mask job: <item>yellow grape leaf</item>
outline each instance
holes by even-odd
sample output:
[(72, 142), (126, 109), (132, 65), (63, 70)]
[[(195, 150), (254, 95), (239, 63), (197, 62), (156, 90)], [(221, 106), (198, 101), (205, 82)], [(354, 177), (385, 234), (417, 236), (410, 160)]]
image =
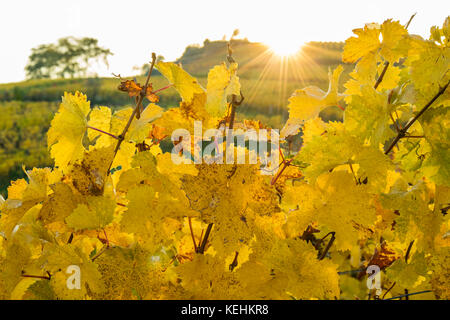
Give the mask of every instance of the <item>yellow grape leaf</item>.
[[(162, 116), (163, 110), (158, 106), (154, 104), (149, 104), (144, 110), (141, 114), (140, 119), (133, 119), (129, 128), (125, 136), (125, 142), (132, 141), (140, 143), (146, 139), (150, 133), (152, 129), (152, 122)], [(111, 133), (116, 134), (117, 136), (121, 134), (127, 123), (133, 111), (133, 107), (128, 107), (115, 112), (112, 118), (111, 123)]]
[(379, 37), (380, 31), (380, 26), (375, 24), (367, 24), (362, 28), (354, 29), (353, 32), (357, 37), (351, 37), (346, 40), (343, 55), (343, 62), (351, 63), (356, 61), (365, 56), (371, 52), (377, 49), (380, 45), (380, 41)]
[[(341, 165), (346, 165), (349, 171), (354, 170), (355, 176), (359, 183), (365, 183), (372, 187), (384, 190), (387, 170), (393, 167), (392, 161), (377, 147), (365, 145), (357, 138), (349, 134), (342, 123), (335, 123), (331, 122), (327, 124), (322, 123), (306, 122), (304, 130), (305, 144), (296, 156), (297, 160), (310, 165), (302, 171), (309, 182), (314, 182), (318, 176), (335, 168)], [(359, 165), (357, 168), (355, 164)]]
[(180, 177), (186, 174), (195, 176), (199, 173), (195, 166), (187, 164), (174, 164), (171, 158), (171, 153), (165, 152), (167, 153), (157, 155), (157, 167), (159, 172), (164, 175), (169, 179), (173, 181), (176, 185), (180, 186), (181, 184)]
[(311, 244), (297, 238), (298, 239), (273, 239), (271, 248), (267, 251), (261, 253), (261, 257), (259, 263), (252, 263), (253, 258), (250, 254), (250, 261), (245, 263), (237, 272), (246, 290), (253, 293), (252, 299), (286, 299), (290, 298), (301, 299), (332, 299), (339, 298), (339, 278), (336, 268), (338, 266), (327, 259), (319, 261), (317, 258), (317, 252)]
[(38, 280), (34, 278), (24, 278), (18, 283), (14, 289), (11, 294), (11, 299), (14, 300), (21, 300), (30, 286), (36, 282)]
[[(450, 186), (450, 107), (430, 109), (419, 119), (423, 129), (425, 140), (431, 145), (431, 152), (425, 155), (425, 159), (422, 164), (422, 168), (426, 176), (436, 183), (442, 185)], [(427, 168), (432, 168), (432, 170), (427, 170)]]
[(161, 269), (152, 264), (151, 255), (148, 251), (137, 245), (130, 248), (115, 247), (107, 250), (96, 259), (102, 280), (108, 289), (103, 292), (94, 295), (95, 299), (115, 300), (124, 299), (122, 300), (141, 299), (149, 294), (152, 294), (152, 299), (158, 299), (157, 293), (163, 291), (166, 284), (161, 274)]
[(8, 199), (15, 200), (21, 200), (23, 196), (23, 194), (26, 189), (28, 184), (27, 183), (25, 179), (17, 179), (19, 180), (12, 181), (10, 185), (7, 189), (8, 193)]
[(116, 204), (115, 200), (104, 196), (91, 196), (87, 198), (87, 204), (79, 204), (71, 214), (65, 219), (69, 227), (73, 228), (77, 231), (87, 229), (100, 229), (112, 222)]
[(214, 223), (211, 242), (219, 255), (227, 255), (237, 250), (241, 246), (247, 244), (253, 237), (255, 215), (266, 216), (279, 211), (275, 187), (269, 185), (259, 173), (258, 165), (203, 164), (197, 165), (198, 175), (194, 176), (186, 174), (182, 178), (182, 188), (186, 193), (192, 209), (198, 212), (205, 223)]
[(29, 181), (27, 184), (24, 179), (8, 189), (11, 193), (12, 198), (7, 199), (2, 206), (2, 213), (0, 219), (0, 225), (3, 232), (8, 236), (26, 213), (30, 209), (37, 204), (47, 199), (47, 183), (50, 182), (51, 171), (48, 167), (44, 169), (35, 169), (26, 171)]
[(108, 178), (108, 169), (111, 163), (115, 146), (112, 145), (106, 148), (99, 148), (85, 153), (81, 161), (74, 164), (69, 176), (74, 187), (83, 195), (102, 195)]
[[(352, 37), (346, 40), (343, 55), (343, 62), (352, 63), (372, 53), (378, 53), (387, 61), (394, 63), (401, 57), (395, 50), (395, 48), (398, 43), (407, 33), (406, 29), (397, 21), (393, 21), (388, 18), (381, 26), (378, 24), (366, 24), (364, 28), (354, 29), (353, 32), (357, 37)], [(380, 33), (382, 35), (382, 39), (380, 42)]]
[(195, 93), (193, 98), (190, 102), (182, 101), (180, 103), (179, 109), (185, 118), (188, 119), (202, 120), (203, 121), (207, 120), (209, 116), (205, 108), (206, 100), (207, 98), (205, 93)]
[(126, 139), (131, 140), (135, 142), (141, 142), (145, 140), (149, 134), (152, 128), (151, 122), (158, 118), (162, 116), (163, 110), (158, 106), (154, 104), (149, 104), (144, 110), (141, 114), (140, 119), (133, 119), (130, 127), (125, 137)]
[(119, 180), (122, 173), (131, 168), (131, 163), (132, 159), (136, 152), (136, 144), (129, 142), (122, 142), (122, 143), (114, 159), (113, 163), (111, 167), (113, 169), (118, 169), (111, 172), (111, 177), (113, 181), (115, 187)]
[(330, 106), (335, 106), (339, 105), (339, 101), (342, 97), (342, 95), (338, 93), (338, 86), (339, 78), (344, 68), (340, 65), (333, 72), (329, 71), (329, 88), (327, 92), (325, 92), (318, 88), (313, 86), (304, 88), (300, 90), (296, 90), (293, 95), (289, 99), (289, 118), (294, 118), (302, 120), (307, 120), (316, 118), (323, 109)]
[(313, 224), (317, 220), (316, 213), (318, 200), (320, 202), (320, 195), (314, 186), (306, 183), (302, 183), (294, 186), (287, 185), (282, 198), (281, 206), (286, 214), (286, 221), (284, 228), (287, 236), (292, 237), (301, 236), (308, 226)]
[(395, 49), (400, 40), (407, 34), (407, 30), (397, 21), (392, 21), (391, 19), (387, 19), (381, 26), (382, 43), (380, 49), (380, 55), (387, 61), (393, 63), (397, 61), (403, 55), (400, 53)]
[[(170, 230), (166, 233), (164, 229), (167, 222), (167, 218), (171, 216), (169, 209), (162, 202), (167, 199), (157, 197), (153, 188), (147, 185), (132, 188), (128, 191), (127, 196), (129, 202), (127, 206), (127, 210), (123, 213), (121, 221), (121, 228), (124, 232), (133, 233), (141, 239), (140, 243), (150, 250), (155, 250), (169, 241), (170, 233), (175, 230)], [(176, 205), (176, 201), (172, 201), (172, 205)]]
[[(107, 132), (110, 132), (111, 128), (110, 127), (112, 115), (111, 109), (107, 107), (101, 106), (93, 109), (89, 116), (88, 126)], [(95, 141), (95, 147), (106, 147), (113, 143), (116, 140), (111, 137), (98, 131), (92, 129), (88, 129), (88, 137), (90, 141)]]
[(48, 137), (47, 141), (48, 145), (51, 150), (51, 155), (55, 160), (55, 165), (59, 167), (62, 171), (67, 171), (69, 165), (81, 158), (85, 149), (82, 143), (83, 137), (85, 133), (87, 125), (87, 117), (90, 111), (90, 104), (86, 96), (77, 91), (75, 94), (65, 92), (59, 109), (51, 123), (48, 133)]
[(48, 189), (46, 185), (50, 182), (51, 168), (44, 168), (40, 169), (34, 168), (31, 170), (24, 170), (28, 178), (28, 183), (27, 188), (23, 191), (22, 198), (23, 201), (29, 201), (46, 198)]
[(351, 101), (345, 110), (344, 121), (346, 129), (352, 134), (358, 137), (363, 141), (368, 140), (372, 146), (377, 147), (389, 139), (394, 137), (395, 133), (391, 127), (390, 122), (390, 114), (392, 106), (388, 102), (388, 94), (385, 92), (379, 92), (374, 89), (372, 85), (366, 85), (361, 87), (361, 95), (353, 95)]
[(158, 70), (174, 87), (179, 93), (183, 100), (189, 103), (193, 98), (195, 94), (201, 94), (205, 92), (195, 78), (191, 76), (179, 66), (173, 63), (169, 62), (164, 62), (160, 61), (155, 65)]
[[(411, 69), (410, 67), (411, 77), (416, 91), (415, 102), (416, 105), (421, 108), (427, 104), (438, 92), (440, 89), (450, 81), (450, 55), (448, 47), (440, 47), (426, 40), (426, 45), (423, 49), (418, 59), (411, 62)], [(441, 105), (450, 106), (450, 90), (447, 89), (444, 94), (437, 99), (433, 104), (432, 107), (438, 107)]]
[(193, 133), (193, 119), (186, 117), (183, 112), (180, 108), (170, 108), (163, 113), (161, 118), (155, 120), (154, 124), (163, 128), (165, 132), (169, 133), (169, 137), (176, 129), (182, 128), (188, 130), (192, 129)]
[(28, 289), (28, 293), (32, 295), (32, 299), (41, 300), (56, 300), (56, 298), (53, 290), (51, 286), (49, 281), (45, 280), (40, 280), (42, 281), (37, 281), (30, 285)]
[(159, 173), (156, 167), (156, 159), (151, 150), (137, 153), (133, 158), (131, 163), (132, 169), (125, 171), (121, 176), (117, 187), (117, 191), (122, 192), (127, 192), (132, 188), (141, 186), (145, 184), (152, 186), (157, 192), (172, 194), (180, 191), (176, 188), (166, 176)]
[(72, 189), (69, 185), (62, 182), (60, 182), (50, 186), (52, 192), (44, 202), (37, 218), (40, 221), (45, 224), (62, 221), (73, 211), (82, 200), (80, 196), (74, 193)]
[(350, 275), (345, 274), (340, 276), (339, 281), (340, 288), (341, 290), (341, 294), (340, 298), (343, 300), (363, 300), (367, 299), (368, 294), (369, 290), (365, 281), (360, 281)]
[(441, 227), (445, 220), (440, 212), (434, 212), (430, 210), (429, 205), (431, 201), (431, 189), (422, 181), (404, 190), (393, 189), (389, 194), (383, 194), (381, 198), (381, 202), (384, 208), (392, 210), (396, 213), (394, 226), (396, 241), (408, 243), (414, 240), (414, 246), (423, 251), (435, 248), (436, 237), (441, 237)]
[(406, 263), (404, 259), (399, 259), (394, 262), (391, 266), (386, 269), (386, 276), (396, 282), (401, 286), (412, 289), (420, 285), (424, 281), (428, 278), (427, 271), (427, 262), (424, 253), (417, 252), (409, 258), (408, 263)]
[(211, 127), (210, 122), (214, 121), (205, 109), (206, 99), (206, 93), (197, 94), (196, 92), (190, 102), (181, 101), (178, 108), (170, 108), (164, 112), (161, 118), (155, 120), (154, 124), (164, 129), (165, 135), (166, 133), (169, 137), (174, 130), (182, 128), (187, 130), (190, 132), (194, 132), (194, 120), (202, 121), (202, 132)]
[(293, 136), (299, 133), (300, 129), (304, 122), (304, 120), (297, 118), (288, 118), (288, 119), (283, 127), (280, 132), (280, 137), (281, 139), (285, 139), (290, 136)]
[(5, 299), (10, 299), (10, 295), (19, 282), (23, 279), (22, 276), (23, 271), (26, 271), (27, 267), (30, 263), (32, 254), (30, 246), (21, 239), (13, 236), (2, 249), (2, 255), (5, 259), (0, 259), (0, 282), (2, 285), (1, 295), (7, 294), (6, 295)]
[[(73, 244), (65, 244), (61, 245), (53, 244), (49, 244), (44, 247), (44, 252), (40, 260), (44, 266), (45, 270), (49, 271), (52, 275), (51, 284), (57, 296), (61, 299), (76, 299), (84, 298), (87, 294), (87, 287), (91, 292), (100, 293), (105, 290), (105, 286), (101, 280), (101, 276), (96, 263), (92, 262), (90, 258), (78, 247)], [(67, 286), (67, 280), (71, 273), (66, 273), (69, 266), (78, 266), (80, 269), (80, 278), (81, 286), (80, 290), (70, 289)]]
[(313, 140), (315, 138), (322, 136), (322, 135), (327, 133), (328, 127), (326, 123), (319, 118), (315, 118), (317, 119), (311, 119), (305, 122), (304, 125), (302, 132), (303, 130), (303, 134), (302, 138), (305, 145), (306, 144)]
[[(419, 108), (425, 106), (450, 79), (450, 74), (448, 71), (450, 67), (450, 54), (445, 43), (437, 43), (433, 41), (425, 40), (421, 37), (416, 35), (410, 35), (400, 40), (397, 50), (406, 58), (402, 64), (407, 67), (407, 79), (410, 79), (410, 88), (413, 92), (407, 102), (414, 104)], [(440, 97), (435, 100), (431, 107), (434, 108), (441, 106), (450, 106), (450, 90), (446, 90)]]
[(337, 249), (341, 251), (349, 250), (357, 244), (358, 240), (368, 238), (373, 232), (372, 228), (376, 220), (376, 209), (374, 203), (374, 195), (368, 192), (367, 186), (363, 184), (357, 185), (350, 173), (343, 171), (337, 171), (335, 172), (327, 173), (320, 176), (317, 182), (318, 191), (321, 195), (320, 205), (317, 206), (317, 220), (319, 227), (326, 226), (328, 231), (335, 231), (336, 239), (335, 244)]
[(254, 300), (265, 299), (278, 299), (283, 300), (292, 299), (292, 297), (285, 292), (285, 289), (289, 280), (285, 274), (273, 274), (267, 265), (260, 262), (259, 259), (253, 258), (250, 254), (250, 261), (245, 262), (237, 271), (237, 277), (243, 289), (241, 292), (242, 299)]
[(178, 275), (181, 280), (181, 284), (187, 292), (187, 299), (234, 299), (239, 298), (242, 293), (239, 283), (235, 280), (236, 276), (235, 273), (229, 271), (224, 260), (220, 259), (216, 256), (212, 256), (208, 254), (196, 254), (192, 260), (182, 264), (175, 269)]
[(286, 188), (286, 192), (283, 198), (282, 207), (286, 211), (287, 221), (285, 228), (288, 235), (292, 237), (302, 236), (308, 226), (335, 232), (336, 240), (333, 245), (339, 250), (348, 250), (354, 246), (359, 239), (364, 239), (371, 235), (376, 218), (375, 196), (370, 193), (366, 185), (356, 185), (352, 175), (344, 171), (337, 171), (330, 173), (325, 173), (319, 177), (316, 184), (301, 183), (295, 186)]
[(197, 120), (202, 121), (202, 132), (210, 128), (208, 120), (210, 120), (209, 115), (206, 111), (205, 108), (206, 95), (195, 95), (193, 99), (189, 104), (183, 101), (180, 104), (180, 108), (171, 108), (164, 112), (161, 118), (157, 119), (154, 123), (156, 125), (162, 127), (169, 137), (176, 129), (182, 128), (194, 133), (194, 121)]
[(450, 262), (450, 247), (443, 247), (436, 250), (431, 256), (429, 265), (432, 272), (431, 279), (431, 285), (436, 298), (446, 300), (450, 300), (450, 270), (448, 266)]
[(232, 63), (228, 69), (224, 62), (221, 64), (216, 66), (209, 71), (208, 76), (206, 109), (209, 114), (216, 117), (220, 117), (224, 115), (227, 109), (227, 96), (234, 94), (235, 95), (240, 95), (240, 86), (239, 79), (236, 75), (237, 63)]
[[(385, 90), (389, 90), (393, 89), (397, 87), (399, 83), (401, 78), (400, 75), (401, 69), (395, 66), (389, 66), (386, 70), (385, 74), (383, 78), (377, 89), (378, 91)], [(377, 71), (379, 75), (382, 71), (384, 67), (384, 65), (380, 64)], [(359, 91), (357, 94), (361, 94)]]

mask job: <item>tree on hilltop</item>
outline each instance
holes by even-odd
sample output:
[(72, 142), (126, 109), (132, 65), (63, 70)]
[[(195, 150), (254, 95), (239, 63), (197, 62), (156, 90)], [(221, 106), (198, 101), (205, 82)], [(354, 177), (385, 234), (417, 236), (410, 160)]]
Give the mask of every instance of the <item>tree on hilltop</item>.
[(110, 50), (99, 46), (97, 39), (87, 37), (83, 38), (66, 37), (58, 40), (57, 43), (43, 44), (33, 48), (27, 65), (25, 69), (28, 78), (32, 79), (47, 78), (72, 78), (76, 76), (80, 77), (84, 77), (88, 75), (89, 66), (95, 61), (104, 63), (108, 67), (108, 56), (113, 55)]

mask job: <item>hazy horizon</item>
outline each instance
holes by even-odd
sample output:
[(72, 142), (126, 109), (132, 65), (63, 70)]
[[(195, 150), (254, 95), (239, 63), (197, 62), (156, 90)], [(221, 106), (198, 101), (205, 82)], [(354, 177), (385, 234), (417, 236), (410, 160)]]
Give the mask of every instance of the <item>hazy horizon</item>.
[(370, 22), (382, 22), (390, 17), (405, 24), (413, 13), (418, 12), (409, 28), (410, 32), (428, 38), (430, 26), (441, 25), (450, 11), (450, 2), (434, 1), (383, 1), (363, 3), (353, 0), (338, 3), (324, 0), (315, 2), (278, 0), (275, 7), (271, 1), (245, 1), (229, 0), (225, 2), (197, 0), (189, 2), (173, 0), (159, 1), (135, 1), (129, 4), (122, 1), (88, 1), (84, 0), (77, 2), (46, 0), (35, 2), (19, 0), (14, 2), (3, 3), (0, 7), (0, 25), (2, 32), (2, 49), (0, 53), (0, 83), (21, 81), (25, 79), (24, 69), (32, 48), (41, 44), (54, 43), (60, 38), (69, 36), (80, 37), (92, 37), (99, 40), (99, 45), (110, 49), (115, 54), (109, 58), (110, 68), (97, 68), (98, 76), (109, 76), (113, 73), (132, 74), (134, 66), (140, 66), (149, 60), (151, 51), (163, 55), (168, 62), (180, 58), (187, 45), (202, 44), (205, 39), (220, 40), (225, 36), (229, 39), (234, 29), (240, 29), (239, 38), (245, 38), (253, 42), (261, 42), (273, 47), (300, 46), (307, 41), (343, 41), (352, 35), (352, 30)]

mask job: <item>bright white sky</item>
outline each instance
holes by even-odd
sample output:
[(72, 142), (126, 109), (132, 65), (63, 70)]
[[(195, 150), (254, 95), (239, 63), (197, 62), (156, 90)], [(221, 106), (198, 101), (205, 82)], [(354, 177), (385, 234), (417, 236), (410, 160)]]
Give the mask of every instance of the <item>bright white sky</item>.
[(22, 81), (25, 77), (24, 69), (32, 47), (42, 44), (54, 42), (59, 38), (69, 36), (98, 38), (101, 46), (111, 49), (115, 56), (109, 57), (110, 69), (101, 71), (100, 75), (109, 75), (113, 72), (125, 76), (133, 73), (132, 66), (141, 65), (149, 60), (152, 51), (162, 55), (169, 61), (180, 57), (187, 45), (196, 43), (201, 44), (206, 37), (212, 40), (220, 39), (225, 35), (229, 38), (235, 28), (241, 29), (239, 37), (246, 37), (251, 41), (258, 41), (278, 46), (293, 44), (298, 46), (307, 41), (342, 41), (352, 35), (352, 29), (363, 26), (367, 22), (381, 22), (390, 17), (404, 24), (415, 11), (417, 14), (409, 28), (411, 32), (428, 38), (430, 26), (442, 24), (446, 16), (450, 14), (450, 1), (440, 0), (409, 0), (405, 1), (391, 0), (364, 1), (360, 0), (270, 0), (155, 0), (142, 1), (138, 0), (41, 0), (37, 1), (11, 0), (1, 0), (0, 5), (0, 82)]

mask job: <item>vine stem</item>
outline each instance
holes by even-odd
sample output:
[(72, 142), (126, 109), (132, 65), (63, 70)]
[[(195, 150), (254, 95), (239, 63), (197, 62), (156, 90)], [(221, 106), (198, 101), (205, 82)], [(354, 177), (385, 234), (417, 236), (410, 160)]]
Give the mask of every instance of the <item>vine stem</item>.
[(230, 118), (229, 125), (229, 129), (233, 129), (235, 119), (236, 109), (237, 106), (241, 105), (244, 100), (244, 97), (241, 91), (240, 93), (240, 101), (237, 101), (236, 97), (237, 96), (233, 94), (232, 96), (231, 107)]
[(49, 276), (44, 276), (32, 275), (22, 274), (21, 277), (30, 278), (42, 279), (46, 280), (50, 280), (52, 278)]
[(409, 29), (408, 28), (413, 18), (416, 16), (417, 12), (415, 13), (411, 16), (409, 20), (405, 26), (405, 29)]
[(208, 238), (212, 229), (213, 225), (213, 223), (209, 223), (211, 224), (208, 224), (205, 234), (199, 247), (198, 248), (198, 253), (203, 254), (208, 240)]
[(238, 263), (238, 256), (239, 252), (237, 250), (235, 253), (235, 256), (232, 262), (229, 266), (229, 270), (232, 271), (237, 267)]
[(357, 270), (353, 270), (343, 271), (337, 272), (339, 275), (350, 274), (350, 273), (363, 272), (367, 269), (364, 268), (362, 269)]
[(191, 217), (188, 217), (189, 226), (192, 239), (194, 247), (195, 252), (199, 251), (198, 250), (198, 249), (195, 239), (192, 227)]
[(73, 240), (74, 236), (74, 235), (75, 234), (71, 233), (67, 242), (69, 244), (71, 244)]
[(134, 118), (138, 113), (138, 111), (140, 115), (140, 109), (148, 86), (152, 71), (156, 62), (156, 54), (152, 52), (152, 60), (149, 72), (148, 73), (145, 84), (139, 96), (139, 98), (136, 103), (136, 106), (133, 111), (127, 123), (122, 132), (118, 137), (118, 139), (114, 152), (114, 154), (110, 163), (108, 170), (108, 176), (110, 173), (110, 171), (115, 158), (128, 130), (129, 129)]
[(283, 159), (283, 166), (276, 176), (272, 179), (271, 184), (272, 185), (274, 185), (279, 178), (287, 167), (290, 165), (293, 159), (289, 159), (291, 160), (285, 161)]
[(157, 91), (153, 91), (154, 95), (155, 94), (162, 91), (167, 89), (173, 86), (173, 84), (170, 84), (166, 86), (156, 90)]
[(418, 292), (417, 292), (405, 294), (389, 298), (385, 299), (382, 300), (390, 300), (397, 299), (405, 297), (409, 297), (409, 296), (421, 294), (426, 293), (432, 292), (432, 290), (426, 290)]
[(393, 148), (398, 142), (398, 141), (406, 136), (407, 132), (408, 129), (417, 121), (419, 117), (423, 115), (424, 112), (428, 110), (431, 105), (443, 94), (449, 85), (450, 83), (450, 79), (445, 86), (441, 87), (439, 91), (421, 110), (415, 115), (413, 119), (410, 120), (404, 128), (400, 130), (395, 138), (389, 146), (385, 152), (386, 156)]
[[(242, 95), (242, 91), (240, 91), (240, 99), (242, 100), (238, 101), (236, 100), (236, 96), (234, 93), (232, 96), (231, 107), (229, 125), (229, 129), (233, 129), (235, 119), (236, 109), (237, 106), (241, 105), (244, 100), (244, 96)], [(232, 57), (231, 40), (230, 38), (230, 42), (228, 42), (227, 46), (228, 56), (227, 54), (227, 59), (230, 64), (235, 62), (234, 58)]]
[(86, 127), (89, 129), (91, 129), (107, 135), (112, 137), (118, 140), (120, 140), (118, 139), (120, 138), (115, 135), (105, 131), (99, 129), (94, 127), (88, 126)]
[(391, 291), (396, 284), (396, 282), (393, 282), (393, 283), (389, 289), (384, 293), (381, 300), (385, 300), (384, 299), (388, 292), (389, 293)]
[(405, 257), (405, 263), (409, 262), (408, 261), (408, 260), (410, 253), (411, 250), (415, 240), (412, 240), (409, 245), (406, 252)]
[(319, 258), (319, 260), (323, 260), (331, 247), (335, 239), (335, 232), (330, 232), (321, 239), (319, 241), (316, 245), (316, 249), (317, 249), (319, 244), (330, 235), (331, 235), (331, 237), (326, 247), (322, 253)]
[(106, 251), (106, 249), (110, 248), (108, 245), (107, 247), (103, 247), (100, 252), (91, 259), (92, 263), (93, 262), (99, 257)]
[(390, 64), (388, 61), (385, 64), (385, 65), (381, 73), (374, 86), (374, 89), (377, 89), (378, 85), (379, 86), (383, 79)]

